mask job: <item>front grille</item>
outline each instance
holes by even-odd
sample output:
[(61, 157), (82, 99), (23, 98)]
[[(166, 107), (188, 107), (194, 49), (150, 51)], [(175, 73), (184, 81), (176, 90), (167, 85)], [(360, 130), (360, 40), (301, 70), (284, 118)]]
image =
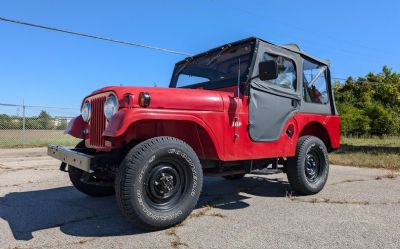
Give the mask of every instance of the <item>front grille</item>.
[(90, 142), (90, 146), (93, 147), (97, 148), (101, 148), (105, 147), (105, 141), (102, 135), (105, 129), (107, 120), (106, 119), (104, 115), (104, 103), (106, 100), (106, 96), (102, 95), (103, 96), (95, 96), (90, 99), (91, 109), (90, 130), (89, 134)]

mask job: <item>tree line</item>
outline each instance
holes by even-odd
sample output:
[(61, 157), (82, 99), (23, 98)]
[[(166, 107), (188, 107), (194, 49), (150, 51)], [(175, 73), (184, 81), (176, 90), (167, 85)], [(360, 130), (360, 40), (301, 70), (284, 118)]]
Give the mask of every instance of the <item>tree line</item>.
[[(37, 117), (25, 117), (25, 129), (32, 129), (55, 130), (62, 130), (66, 129), (67, 125), (67, 121), (65, 119), (61, 119), (57, 122), (53, 122), (56, 120), (45, 111), (41, 111)], [(23, 129), (23, 117), (17, 117), (4, 114), (0, 114), (0, 129)]]
[(371, 72), (364, 77), (360, 77), (356, 79), (349, 77), (344, 84), (336, 81), (333, 88), (334, 89), (335, 99), (337, 108), (341, 116), (341, 131), (343, 135), (362, 136), (369, 136), (400, 135), (400, 75), (396, 72), (384, 65), (382, 72), (375, 74)]

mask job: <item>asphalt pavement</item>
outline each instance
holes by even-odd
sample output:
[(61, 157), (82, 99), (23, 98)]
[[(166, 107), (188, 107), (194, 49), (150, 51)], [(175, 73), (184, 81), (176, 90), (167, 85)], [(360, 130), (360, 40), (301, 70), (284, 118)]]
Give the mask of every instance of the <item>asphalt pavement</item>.
[(261, 175), (248, 175), (239, 181), (229, 181), (219, 177), (206, 177), (202, 194), (198, 205), (189, 218), (180, 225), (163, 231), (151, 232), (142, 231), (127, 222), (118, 209), (115, 197), (96, 198), (85, 196), (72, 187), (66, 174), (58, 170), (59, 162), (47, 156), (44, 148), (33, 149), (0, 149), (0, 248), (135, 248), (400, 248), (400, 177), (395, 177), (388, 171), (331, 165), (329, 180), (323, 191), (315, 196), (297, 196), (291, 193), (285, 174)]

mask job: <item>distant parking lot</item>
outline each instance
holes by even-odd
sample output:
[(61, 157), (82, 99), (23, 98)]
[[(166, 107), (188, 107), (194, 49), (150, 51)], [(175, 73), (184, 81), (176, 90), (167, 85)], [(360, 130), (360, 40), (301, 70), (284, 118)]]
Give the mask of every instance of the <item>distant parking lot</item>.
[(338, 166), (332, 166), (328, 184), (320, 194), (313, 196), (298, 197), (290, 193), (290, 189), (285, 174), (269, 175), (248, 175), (244, 179), (232, 182), (219, 178), (206, 178), (202, 195), (198, 206), (184, 223), (174, 228), (156, 232), (146, 232), (137, 229), (127, 222), (117, 209), (115, 197), (99, 198), (90, 198), (80, 193), (71, 186), (67, 174), (58, 171), (58, 162), (46, 156), (44, 147), (31, 149), (0, 149), (0, 248), (400, 248), (400, 178), (387, 171)]

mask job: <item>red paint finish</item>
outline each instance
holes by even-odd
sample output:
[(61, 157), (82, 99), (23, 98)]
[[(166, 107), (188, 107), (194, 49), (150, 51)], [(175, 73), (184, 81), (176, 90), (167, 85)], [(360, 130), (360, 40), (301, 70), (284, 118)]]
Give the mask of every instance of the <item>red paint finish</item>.
[[(91, 146), (99, 150), (106, 151), (121, 148), (133, 140), (141, 141), (152, 137), (165, 135), (176, 137), (188, 143), (195, 151), (201, 159), (217, 159), (225, 161), (283, 157), (289, 157), (294, 156), (298, 138), (303, 135), (312, 135), (320, 137), (326, 144), (328, 148), (337, 149), (340, 144), (340, 116), (297, 113), (287, 122), (279, 139), (273, 142), (253, 142), (248, 133), (248, 97), (242, 95), (239, 99), (236, 95), (237, 86), (216, 91), (193, 89), (153, 88), (123, 87), (109, 87), (99, 90), (87, 98), (91, 99), (112, 92), (119, 98), (120, 109), (108, 123), (101, 135), (105, 142), (106, 146)], [(143, 108), (139, 107), (137, 98), (141, 92), (150, 92), (151, 100), (149, 107)], [(95, 125), (85, 124), (90, 129), (89, 137), (92, 141), (93, 132), (98, 135), (103, 128)], [(289, 126), (294, 132), (290, 138), (285, 132)]]
[[(103, 135), (113, 143), (123, 145), (134, 139), (142, 140), (157, 136), (167, 135), (176, 137), (190, 144), (199, 156), (201, 158), (218, 159), (218, 155), (222, 155), (222, 146), (217, 139), (215, 133), (223, 133), (224, 112), (196, 111), (185, 111), (143, 108), (134, 108), (128, 109), (126, 108), (119, 111), (110, 121), (109, 125), (104, 132)], [(220, 124), (214, 126), (212, 131), (208, 123)]]
[(138, 100), (140, 92), (146, 92), (150, 93), (151, 101), (148, 108), (178, 110), (191, 110), (208, 111), (223, 112), (223, 105), (220, 93), (221, 92), (198, 89), (165, 88), (128, 87), (108, 87), (93, 93), (91, 96), (101, 93), (112, 91), (116, 93), (120, 101), (120, 107), (128, 107), (127, 101), (123, 98), (128, 94), (131, 94), (131, 103), (130, 107), (139, 107)]
[(69, 122), (67, 127), (64, 132), (65, 133), (77, 138), (83, 139), (84, 137), (83, 131), (85, 126), (82, 116), (77, 116), (77, 117), (73, 119)]
[(231, 87), (226, 87), (217, 89), (215, 90), (220, 91), (229, 92), (237, 94), (238, 88), (238, 86), (229, 86)]
[(89, 122), (90, 126), (89, 133), (89, 143), (90, 147), (95, 148), (104, 148), (105, 146), (105, 140), (102, 134), (104, 132), (107, 122), (107, 121), (104, 114), (104, 103), (106, 99), (107, 95), (101, 95), (99, 96), (95, 95), (89, 100), (92, 107), (91, 118)]

